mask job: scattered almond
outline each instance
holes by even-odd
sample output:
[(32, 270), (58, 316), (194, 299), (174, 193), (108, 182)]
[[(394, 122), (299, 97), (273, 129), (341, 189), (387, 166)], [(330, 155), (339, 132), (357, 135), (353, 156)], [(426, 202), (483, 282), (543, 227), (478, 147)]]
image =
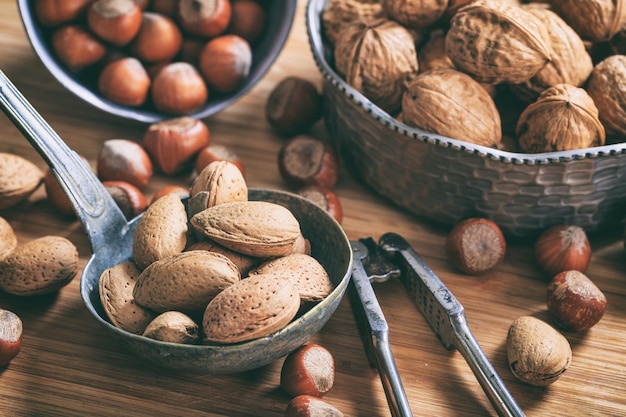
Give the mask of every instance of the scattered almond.
[(8, 221), (0, 216), (0, 262), (4, 259), (13, 252), (13, 251), (17, 246), (17, 237), (12, 227)]
[(38, 167), (26, 159), (20, 156), (8, 153), (0, 153), (0, 209), (5, 209), (13, 206), (24, 200), (29, 196), (42, 184), (44, 176), (44, 172)]

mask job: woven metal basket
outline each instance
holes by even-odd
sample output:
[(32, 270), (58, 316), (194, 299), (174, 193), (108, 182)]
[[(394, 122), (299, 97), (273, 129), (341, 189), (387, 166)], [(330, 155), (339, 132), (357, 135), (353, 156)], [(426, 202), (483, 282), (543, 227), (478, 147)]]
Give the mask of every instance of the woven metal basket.
[(324, 78), (323, 87), (326, 108), (325, 122), (334, 144), (350, 170), (378, 193), (418, 216), (447, 225), (469, 217), (485, 217), (494, 220), (506, 235), (513, 237), (534, 237), (546, 228), (556, 224), (579, 225), (590, 233), (620, 226), (626, 214), (626, 142), (578, 150), (536, 154), (526, 154), (502, 151), (429, 133), (406, 125), (393, 118), (347, 84), (335, 71), (332, 65), (332, 53), (324, 43), (320, 16), (327, 0), (309, 0), (306, 11), (306, 22), (311, 49), (317, 65)]

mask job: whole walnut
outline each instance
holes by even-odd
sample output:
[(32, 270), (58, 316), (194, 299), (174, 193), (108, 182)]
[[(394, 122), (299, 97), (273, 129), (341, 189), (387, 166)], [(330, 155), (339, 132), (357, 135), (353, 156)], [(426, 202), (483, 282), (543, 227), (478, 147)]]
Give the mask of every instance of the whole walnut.
[(323, 32), (330, 44), (334, 45), (339, 37), (342, 30), (354, 20), (364, 19), (381, 18), (385, 16), (382, 5), (378, 2), (367, 2), (356, 0), (329, 0), (321, 14), (322, 28)]
[(603, 145), (606, 139), (605, 130), (598, 117), (598, 109), (587, 92), (582, 88), (566, 84), (559, 84), (545, 90), (534, 103), (528, 105), (519, 117), (516, 128), (516, 135), (521, 152), (532, 153), (550, 152), (580, 149)]
[(448, 6), (448, 0), (382, 0), (383, 8), (389, 18), (397, 22), (410, 29), (419, 31), (423, 31), (429, 28), (442, 17)]
[(450, 68), (454, 69), (454, 64), (446, 52), (445, 45), (445, 32), (440, 28), (431, 31), (428, 35), (428, 39), (417, 51), (418, 55), (419, 69), (420, 73), (433, 69), (442, 68)]
[(386, 19), (379, 19), (375, 21), (355, 21), (345, 30), (335, 46), (334, 55), (336, 69), (352, 87), (359, 91), (375, 104), (388, 113), (395, 113), (401, 106), (402, 96), (406, 83), (416, 76), (419, 68), (413, 35), (399, 23)]
[(536, 16), (547, 30), (548, 38), (546, 42), (550, 49), (551, 61), (547, 64), (536, 74), (526, 82), (514, 86), (513, 91), (520, 97), (529, 102), (536, 100), (541, 92), (554, 85), (564, 83), (580, 87), (587, 80), (593, 68), (592, 59), (586, 48), (585, 44), (578, 34), (560, 17), (544, 5), (536, 3), (521, 6), (527, 11)]
[(608, 135), (613, 135), (618, 137), (622, 141), (626, 141), (626, 55), (612, 55), (603, 60), (594, 67), (587, 85), (587, 90), (589, 94), (593, 99), (599, 111), (599, 117), (606, 130)]
[(432, 70), (421, 74), (408, 84), (402, 103), (402, 114), (404, 123), (417, 128), (451, 138), (489, 147), (496, 147), (500, 143), (502, 136), (500, 117), (492, 97), (478, 82), (468, 75), (453, 69), (442, 68)]
[(505, 82), (514, 84), (526, 82), (550, 61), (550, 50), (545, 40), (549, 38), (542, 23), (538, 18), (521, 7), (493, 0), (474, 1), (462, 8), (452, 17), (446, 37), (446, 50), (458, 70), (468, 73), (481, 82), (496, 84)]
[(583, 39), (595, 42), (602, 42), (610, 40), (614, 35), (626, 26), (626, 0), (552, 0), (551, 3), (553, 8)]

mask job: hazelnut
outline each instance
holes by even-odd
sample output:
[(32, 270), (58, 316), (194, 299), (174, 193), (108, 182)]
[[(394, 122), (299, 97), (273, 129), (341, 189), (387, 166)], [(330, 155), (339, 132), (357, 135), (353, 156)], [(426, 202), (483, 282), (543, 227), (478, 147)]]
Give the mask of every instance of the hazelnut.
[(148, 205), (145, 195), (135, 186), (125, 181), (104, 181), (103, 184), (118, 206), (124, 215), (129, 220), (144, 212)]
[(50, 27), (56, 26), (61, 24), (78, 20), (85, 15), (90, 3), (94, 0), (38, 0), (33, 2), (34, 12), (37, 19), (43, 26)]
[(23, 324), (18, 315), (8, 310), (0, 308), (0, 367), (3, 367), (9, 364), (18, 354), (21, 349), (22, 342)]
[(521, 316), (514, 321), (509, 328), (506, 341), (506, 350), (509, 367), (514, 376), (521, 381), (536, 386), (546, 386), (555, 382), (570, 367), (572, 356), (571, 348), (566, 338), (552, 327), (541, 320), (531, 316)]
[(132, 106), (140, 106), (147, 100), (150, 89), (151, 81), (148, 73), (138, 59), (131, 57), (126, 57), (115, 60), (104, 67), (99, 76), (98, 81), (98, 88), (104, 97), (116, 103)]
[(583, 331), (592, 327), (600, 321), (606, 311), (607, 301), (602, 291), (582, 272), (574, 270), (559, 272), (549, 284), (547, 292), (547, 303), (548, 311), (558, 326), (568, 331)]
[(343, 218), (343, 210), (339, 199), (333, 191), (325, 187), (318, 185), (309, 185), (297, 190), (297, 194), (298, 194), (310, 200), (318, 205), (328, 212), (338, 223), (341, 223)]
[(160, 111), (168, 113), (179, 114), (189, 113), (197, 109), (207, 101), (208, 95), (208, 91), (205, 83), (198, 71), (191, 64), (184, 62), (176, 62), (167, 65), (161, 69), (154, 79), (152, 85), (151, 93), (154, 106)]
[(266, 117), (271, 126), (279, 132), (286, 135), (302, 134), (321, 118), (323, 97), (312, 82), (295, 76), (291, 76), (283, 79), (273, 89), (268, 98), (265, 109)]
[(195, 66), (198, 66), (200, 54), (206, 43), (206, 42), (193, 38), (184, 38), (178, 55), (178, 58), (180, 61), (187, 62)]
[(147, 185), (153, 174), (153, 167), (149, 156), (145, 149), (135, 142), (124, 139), (111, 139), (104, 142), (97, 157), (97, 175), (103, 181), (124, 181), (129, 183), (140, 189)]
[(456, 224), (447, 236), (445, 244), (447, 255), (452, 264), (461, 271), (470, 275), (478, 275), (493, 271), (502, 261), (506, 252), (506, 242), (501, 230), (495, 222), (484, 218), (469, 218)]
[(295, 188), (299, 188), (306, 185), (319, 185), (331, 188), (336, 184), (338, 177), (338, 160), (333, 148), (330, 144), (306, 135), (300, 135), (285, 142), (279, 151), (278, 158), (279, 171), (284, 180), (291, 186)]
[(130, 50), (133, 55), (143, 61), (152, 63), (156, 62), (167, 61), (175, 57), (178, 53), (181, 47), (183, 37), (181, 31), (172, 19), (166, 16), (150, 12), (143, 12), (142, 17), (141, 26), (136, 36), (130, 44)]
[(58, 29), (53, 33), (51, 43), (53, 49), (59, 60), (71, 70), (79, 70), (92, 65), (104, 58), (106, 51), (106, 46), (89, 32), (82, 27), (77, 25), (66, 25)]
[(215, 38), (206, 43), (201, 52), (199, 58), (199, 68), (208, 86), (219, 92), (226, 93), (232, 92), (238, 88), (249, 75), (252, 62), (252, 52), (248, 42), (244, 39), (236, 35), (223, 35)]
[(179, 172), (189, 164), (194, 156), (203, 148), (209, 145), (210, 137), (209, 129), (205, 123), (199, 120), (186, 116), (175, 118), (155, 123), (149, 126), (143, 136), (143, 145), (157, 167), (166, 174), (173, 174)]
[(214, 37), (223, 33), (229, 25), (231, 20), (232, 10), (230, 0), (179, 0), (178, 17), (183, 30), (192, 35), (207, 38)]
[(212, 162), (221, 161), (226, 161), (232, 163), (240, 170), (241, 174), (245, 176), (245, 169), (243, 164), (238, 155), (229, 147), (225, 145), (212, 143), (202, 149), (197, 153), (194, 169), (196, 173), (200, 173), (207, 166)]
[(253, 45), (257, 43), (265, 31), (267, 18), (265, 10), (256, 0), (232, 0), (231, 5), (232, 13), (231, 24), (227, 32), (236, 35), (245, 39), (249, 44)]
[(343, 417), (343, 413), (330, 404), (316, 397), (308, 395), (300, 395), (295, 397), (288, 403), (285, 415), (287, 417)]
[(177, 18), (178, 8), (178, 0), (152, 0), (150, 7), (151, 10), (157, 13), (173, 18)]
[(142, 11), (147, 9), (150, 4), (151, 0), (133, 0)]
[(90, 29), (100, 38), (117, 46), (123, 46), (129, 43), (136, 35), (140, 29), (142, 18), (142, 12), (138, 5), (132, 0), (97, 0), (90, 4), (87, 14), (87, 21)]
[(322, 397), (333, 387), (335, 374), (334, 359), (329, 350), (320, 345), (311, 343), (302, 346), (291, 353), (286, 357), (281, 369), (280, 380), (280, 385), (283, 390), (292, 396), (307, 395), (311, 395), (317, 397)]
[(155, 201), (164, 196), (171, 193), (177, 193), (181, 199), (188, 198), (189, 196), (189, 191), (188, 187), (184, 187), (177, 185), (170, 185), (161, 188), (155, 192), (150, 201), (150, 204), (154, 203)]
[(52, 175), (50, 169), (47, 169), (44, 176), (44, 183), (47, 199), (56, 210), (63, 215), (68, 216), (74, 216), (75, 214), (74, 209), (69, 199), (66, 194)]
[(576, 270), (585, 273), (589, 265), (591, 257), (591, 250), (587, 235), (582, 227), (577, 226), (557, 225), (545, 230), (537, 239), (534, 246), (534, 252), (535, 258), (540, 267), (547, 273), (550, 278), (563, 271), (570, 270)]

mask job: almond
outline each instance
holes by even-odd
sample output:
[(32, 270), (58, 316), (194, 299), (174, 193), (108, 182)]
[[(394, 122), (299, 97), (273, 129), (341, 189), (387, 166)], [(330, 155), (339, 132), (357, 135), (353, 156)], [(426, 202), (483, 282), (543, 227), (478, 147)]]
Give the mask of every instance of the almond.
[(10, 153), (0, 153), (0, 209), (8, 208), (13, 206), (24, 200), (29, 196), (43, 183), (44, 173), (40, 168), (24, 158)]
[(226, 203), (211, 207), (191, 217), (191, 224), (199, 232), (220, 244), (230, 249), (247, 255), (259, 257), (269, 257), (282, 256), (290, 253), (300, 234), (300, 226), (298, 221), (290, 210), (278, 204), (264, 201), (247, 201)]
[(17, 247), (9, 256), (0, 263), (0, 289), (13, 295), (28, 296), (52, 293), (67, 285), (75, 276), (78, 270), (78, 251), (74, 244), (64, 237), (56, 236), (44, 236)]
[(137, 304), (133, 297), (133, 291), (137, 278), (141, 272), (134, 262), (125, 262), (109, 268), (104, 271), (100, 277), (99, 282), (99, 290), (101, 303), (107, 316), (113, 325), (123, 330), (137, 334), (141, 334), (149, 323), (155, 318), (156, 313)]
[(162, 197), (149, 206), (139, 220), (135, 231), (133, 243), (133, 259), (140, 269), (144, 269), (153, 262), (181, 252), (185, 249), (187, 232), (187, 215), (184, 206), (178, 194), (172, 193)]
[(257, 266), (259, 262), (258, 258), (251, 257), (231, 250), (211, 241), (206, 240), (193, 243), (187, 250), (204, 250), (221, 254), (230, 259), (238, 268), (242, 277), (247, 276), (249, 272), (253, 267)]
[(238, 268), (226, 257), (217, 253), (197, 250), (177, 254), (152, 263), (139, 275), (133, 293), (135, 300), (142, 306), (160, 312), (171, 310), (188, 311), (188, 312), (204, 310), (210, 301), (221, 291), (239, 281), (240, 277)]
[(9, 222), (4, 219), (5, 218), (0, 217), (0, 262), (4, 259), (13, 252), (13, 251), (17, 246), (17, 238), (12, 227)]
[(206, 166), (194, 180), (190, 192), (191, 198), (202, 191), (207, 191), (210, 196), (207, 207), (233, 201), (246, 201), (248, 198), (248, 190), (246, 182), (239, 168), (235, 164), (228, 161), (215, 161)]
[(301, 302), (317, 302), (323, 300), (333, 289), (333, 285), (326, 270), (316, 259), (309, 255), (296, 253), (286, 256), (277, 258), (267, 261), (251, 271), (249, 275), (266, 274), (272, 274), (289, 278), (299, 291)]
[(206, 342), (227, 343), (236, 343), (250, 340), (268, 335), (283, 328), (295, 317), (300, 306), (299, 292), (289, 279), (271, 274), (258, 274), (242, 280), (226, 289), (216, 296), (208, 305), (204, 313), (203, 322), (203, 328)]
[(148, 325), (143, 333), (143, 336), (162, 341), (174, 343), (190, 344), (194, 344), (199, 340), (200, 334), (200, 330), (198, 324), (194, 322), (191, 318), (182, 312), (174, 311), (168, 311), (159, 315)]

